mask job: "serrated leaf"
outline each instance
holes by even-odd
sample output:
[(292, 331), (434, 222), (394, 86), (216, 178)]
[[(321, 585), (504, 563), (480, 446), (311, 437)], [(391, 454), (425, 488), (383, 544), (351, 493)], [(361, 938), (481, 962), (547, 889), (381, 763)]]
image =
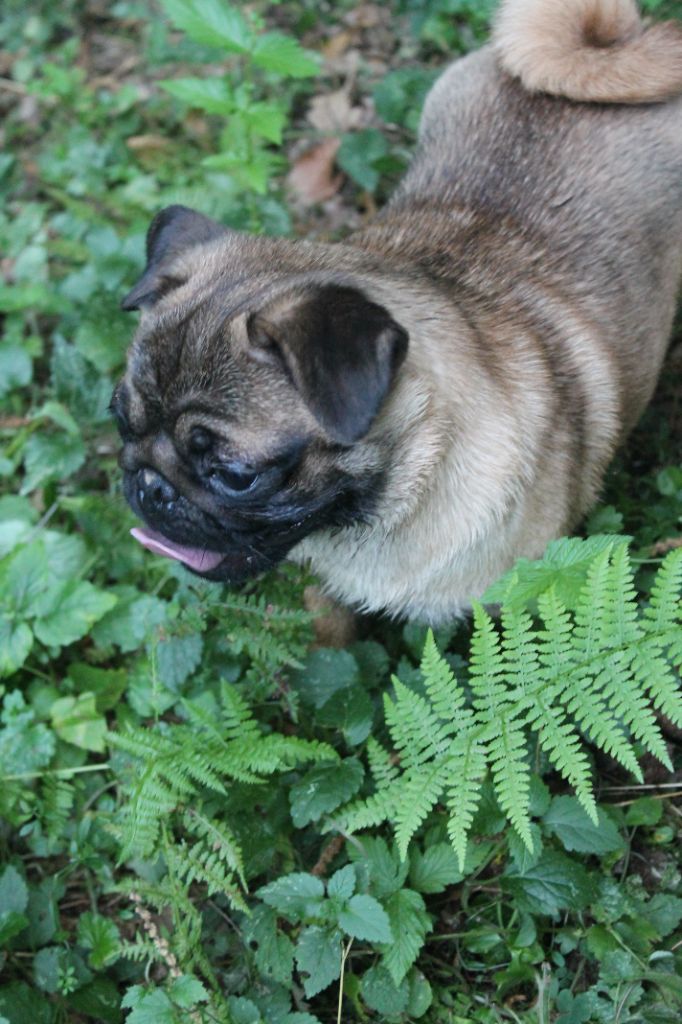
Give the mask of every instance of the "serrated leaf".
[(92, 625), (116, 604), (116, 596), (100, 590), (87, 581), (68, 581), (57, 591), (51, 592), (43, 602), (37, 602), (35, 610), (40, 617), (34, 624), (34, 632), (38, 639), (46, 645), (58, 647), (65, 646), (80, 639), (88, 633)]
[(35, 989), (22, 982), (12, 982), (0, 988), (0, 1012), (12, 1024), (51, 1024), (53, 1018), (52, 1007)]
[(277, 916), (274, 910), (267, 906), (257, 906), (244, 926), (244, 937), (255, 950), (256, 963), (264, 977), (288, 986), (291, 981), (294, 957), (294, 947), (290, 938), (277, 927)]
[(295, 39), (279, 33), (273, 32), (259, 36), (251, 52), (252, 59), (254, 63), (265, 70), (273, 72), (281, 76), (296, 78), (312, 77), (319, 72), (319, 65), (312, 55), (305, 51)]
[(178, 1024), (176, 1013), (170, 1000), (162, 989), (155, 989), (141, 994), (137, 993), (134, 1002), (129, 1001), (130, 989), (120, 1004), (126, 1007), (133, 1005), (133, 1009), (126, 1018), (126, 1024)]
[(602, 811), (598, 810), (598, 823), (594, 823), (576, 798), (571, 796), (560, 796), (554, 798), (550, 807), (542, 818), (545, 828), (559, 838), (566, 850), (600, 855), (622, 849), (624, 842), (612, 820)]
[(259, 889), (256, 894), (263, 902), (275, 908), (278, 912), (291, 919), (298, 920), (305, 916), (313, 916), (316, 908), (324, 897), (324, 885), (318, 877), (305, 873), (293, 873), (284, 876)]
[(354, 864), (349, 864), (334, 873), (327, 884), (327, 894), (330, 899), (335, 898), (341, 900), (348, 900), (353, 895), (356, 885), (356, 874)]
[(389, 943), (393, 941), (393, 936), (388, 916), (382, 906), (374, 897), (364, 894), (359, 894), (351, 897), (344, 909), (339, 913), (338, 920), (339, 926), (350, 936), (372, 942), (381, 943)]
[(53, 480), (62, 480), (75, 473), (84, 463), (86, 456), (85, 444), (80, 436), (61, 432), (55, 433), (35, 433), (27, 441), (23, 449), (25, 474), (20, 493), (29, 494), (41, 485)]
[(369, 1008), (376, 1011), (383, 1019), (396, 1017), (407, 1009), (410, 991), (407, 978), (397, 987), (386, 967), (382, 963), (369, 968), (364, 974), (361, 983), (361, 990), (363, 998)]
[(58, 990), (61, 963), (63, 958), (63, 950), (58, 947), (54, 946), (44, 948), (38, 951), (33, 961), (33, 976), (36, 987), (42, 991), (53, 995)]
[(423, 899), (417, 892), (409, 889), (401, 889), (386, 901), (385, 906), (394, 938), (390, 946), (383, 951), (383, 962), (389, 971), (396, 985), (400, 985), (407, 972), (415, 961), (424, 943), (426, 934), (431, 929), (431, 920), (426, 911)]
[(320, 708), (337, 692), (358, 682), (359, 671), (357, 663), (349, 652), (322, 648), (309, 653), (302, 668), (292, 673), (291, 684), (304, 702), (311, 704), (316, 708)]
[(254, 38), (253, 33), (244, 17), (236, 8), (221, 0), (160, 0), (161, 6), (175, 26), (186, 32), (189, 37), (199, 43), (235, 53), (247, 53), (253, 44)]
[(419, 892), (428, 894), (442, 892), (447, 886), (461, 882), (464, 876), (460, 870), (458, 857), (450, 844), (446, 843), (437, 843), (422, 852), (417, 849), (412, 850), (410, 858), (410, 871), (409, 876), (411, 886)]
[(363, 781), (364, 771), (359, 761), (353, 757), (338, 763), (319, 764), (308, 771), (290, 790), (291, 815), (295, 826), (301, 828), (313, 821), (317, 821), (325, 814), (329, 813), (350, 799), (359, 789)]
[(79, 917), (77, 931), (77, 940), (79, 944), (89, 950), (89, 963), (97, 971), (117, 958), (121, 948), (120, 936), (114, 922), (109, 918), (94, 912), (85, 912)]
[(198, 632), (177, 636), (171, 636), (158, 642), (155, 649), (158, 673), (162, 681), (170, 690), (177, 691), (200, 664), (203, 650), (203, 636)]
[(200, 1003), (209, 1001), (209, 994), (203, 984), (197, 979), (191, 976), (183, 975), (173, 980), (169, 990), (172, 1001), (178, 1006), (184, 1009), (189, 1009)]
[(656, 893), (641, 911), (642, 917), (653, 925), (660, 937), (664, 938), (671, 934), (679, 925), (682, 921), (682, 899), (666, 893)]
[(389, 849), (387, 842), (380, 837), (363, 836), (356, 845), (349, 848), (350, 858), (356, 863), (358, 869), (366, 870), (371, 894), (380, 899), (389, 896), (402, 887), (408, 872), (409, 865), (407, 861), (402, 861), (395, 846)]
[(316, 926), (311, 926), (302, 931), (297, 942), (295, 954), (298, 970), (302, 973), (305, 992), (308, 997), (312, 997), (327, 987), (340, 976), (342, 952), (341, 934), (337, 929), (331, 930)]
[(360, 186), (371, 192), (375, 190), (379, 182), (380, 172), (376, 166), (377, 162), (387, 154), (388, 144), (384, 136), (375, 129), (364, 129), (364, 130), (346, 134), (343, 138), (336, 157), (338, 165)]
[(167, 92), (189, 106), (203, 110), (209, 113), (227, 115), (234, 109), (235, 102), (233, 92), (228, 82), (223, 78), (180, 78), (161, 81), (160, 85)]
[(542, 914), (556, 918), (563, 909), (580, 909), (587, 905), (592, 895), (592, 886), (590, 877), (583, 866), (556, 851), (545, 851), (537, 863), (531, 868), (523, 873), (508, 870), (501, 877), (501, 885), (515, 897), (518, 909), (533, 914)]
[(364, 742), (370, 734), (374, 716), (374, 706), (372, 700), (362, 687), (353, 685), (343, 689), (334, 694), (327, 700), (319, 711), (316, 717), (317, 723), (323, 726), (333, 727), (342, 731), (348, 744), (356, 745)]

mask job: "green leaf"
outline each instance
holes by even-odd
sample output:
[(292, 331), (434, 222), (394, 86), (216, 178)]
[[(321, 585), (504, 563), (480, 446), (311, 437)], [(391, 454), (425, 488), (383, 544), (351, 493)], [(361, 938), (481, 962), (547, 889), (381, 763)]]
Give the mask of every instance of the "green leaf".
[(33, 365), (31, 355), (18, 345), (10, 344), (4, 344), (0, 349), (0, 398), (15, 388), (25, 387), (32, 381)]
[(290, 790), (291, 816), (296, 827), (301, 828), (313, 821), (319, 820), (324, 814), (329, 813), (351, 798), (359, 789), (363, 781), (364, 771), (359, 761), (353, 757), (338, 763), (320, 764), (309, 770)]
[(16, 689), (5, 696), (0, 720), (4, 727), (0, 732), (0, 775), (11, 775), (33, 772), (47, 765), (54, 754), (56, 743), (54, 735), (51, 730), (41, 723), (34, 723), (35, 715), (33, 709), (27, 708), (22, 693)]
[(342, 952), (341, 933), (336, 929), (332, 930), (312, 925), (302, 931), (297, 942), (295, 954), (298, 969), (301, 973), (306, 996), (312, 997), (327, 987), (340, 976)]
[(255, 961), (264, 978), (286, 985), (290, 984), (293, 967), (294, 947), (291, 939), (277, 927), (277, 916), (274, 910), (266, 906), (257, 906), (244, 926), (244, 938), (255, 951)]
[(550, 542), (541, 560), (520, 559), (510, 571), (488, 589), (482, 600), (484, 604), (504, 603), (509, 610), (518, 610), (529, 606), (541, 594), (554, 587), (559, 601), (568, 609), (575, 609), (595, 555), (610, 549), (615, 545), (626, 546), (629, 538), (621, 536), (599, 535), (586, 538), (564, 538)]
[(356, 874), (355, 867), (350, 863), (334, 873), (327, 884), (327, 894), (330, 899), (347, 900), (353, 895), (356, 885)]
[(26, 915), (13, 911), (3, 912), (0, 912), (0, 947), (5, 947), (13, 937), (23, 931), (27, 926), (29, 921)]
[(208, 113), (228, 115), (233, 111), (235, 104), (233, 91), (229, 83), (223, 78), (180, 78), (161, 81), (160, 85), (166, 91), (189, 106), (204, 110)]
[(461, 882), (464, 876), (459, 868), (459, 860), (452, 847), (449, 843), (437, 843), (422, 852), (415, 848), (412, 849), (410, 857), (410, 885), (419, 892), (431, 894), (441, 892), (449, 886)]
[(158, 642), (156, 646), (156, 653), (158, 674), (163, 682), (170, 690), (177, 691), (200, 664), (203, 650), (203, 636), (198, 632), (177, 636), (171, 636)]
[(259, 889), (256, 894), (261, 900), (288, 918), (295, 920), (308, 916), (314, 916), (324, 896), (324, 885), (320, 879), (314, 875), (303, 873), (293, 873), (284, 876)]
[(318, 649), (309, 653), (302, 669), (292, 673), (291, 684), (305, 702), (311, 704), (316, 708), (321, 708), (336, 692), (351, 686), (358, 681), (358, 665), (352, 655), (346, 651), (327, 649)]
[(336, 157), (338, 165), (359, 185), (372, 193), (379, 183), (380, 173), (376, 166), (377, 162), (387, 154), (388, 144), (384, 136), (374, 128), (360, 131), (344, 135)]
[(247, 53), (252, 47), (254, 38), (253, 33), (243, 15), (234, 7), (221, 0), (160, 0), (161, 6), (175, 26), (187, 33), (190, 38), (199, 43), (235, 53)]
[(53, 1018), (51, 1005), (33, 988), (22, 982), (12, 982), (7, 985), (0, 987), (0, 1013), (12, 1024), (51, 1024)]
[(385, 905), (394, 939), (391, 944), (383, 953), (383, 962), (390, 972), (396, 985), (400, 985), (407, 972), (416, 959), (420, 950), (424, 944), (426, 933), (431, 929), (431, 920), (426, 911), (423, 899), (417, 892), (409, 889), (401, 889), (388, 899)]
[(6, 913), (24, 913), (29, 903), (29, 891), (22, 875), (11, 864), (7, 864), (0, 877), (0, 922)]
[(522, 873), (508, 870), (500, 877), (503, 888), (515, 897), (518, 909), (533, 914), (541, 914), (556, 918), (562, 909), (581, 909), (587, 905), (592, 895), (592, 887), (589, 874), (580, 864), (555, 851), (546, 851), (532, 868)]
[(126, 1018), (126, 1024), (180, 1024), (172, 1004), (165, 992), (161, 989), (154, 989), (150, 991), (144, 991), (141, 986), (136, 986), (128, 991), (120, 1004), (124, 1007), (133, 1007), (130, 1013)]
[(258, 1008), (254, 1002), (244, 997), (240, 997), (230, 996), (228, 1002), (230, 1013), (230, 1024), (262, 1024), (263, 1019)]
[(70, 696), (58, 699), (51, 707), (52, 727), (60, 738), (82, 749), (100, 753), (105, 750), (106, 720), (97, 712), (94, 693), (85, 693), (74, 697)]
[(421, 972), (414, 970), (409, 974), (409, 1000), (407, 1008), (407, 1012), (410, 1018), (418, 1019), (424, 1015), (431, 1006), (433, 999), (433, 994), (430, 984)]
[(346, 742), (350, 745), (358, 745), (366, 740), (371, 731), (374, 717), (374, 705), (366, 691), (361, 686), (351, 686), (335, 692), (324, 704), (316, 716), (316, 720), (319, 725), (336, 728), (342, 731)]
[(661, 938), (665, 938), (677, 929), (682, 920), (682, 899), (660, 891), (653, 896), (643, 909), (641, 913), (644, 918), (652, 924)]
[(209, 994), (203, 984), (197, 979), (191, 976), (184, 975), (174, 979), (169, 989), (170, 997), (175, 1004), (183, 1009), (190, 1009), (200, 1003), (209, 1001)]
[(27, 441), (23, 448), (25, 475), (20, 494), (29, 494), (48, 481), (65, 479), (75, 473), (85, 463), (86, 453), (85, 444), (80, 436), (61, 431), (56, 433), (35, 433)]
[(406, 978), (398, 987), (389, 972), (381, 963), (368, 969), (362, 977), (361, 990), (363, 998), (369, 1008), (377, 1012), (383, 1018), (393, 1018), (404, 1012), (407, 1008), (410, 996), (410, 987)]
[(279, 106), (273, 103), (256, 102), (250, 104), (246, 112), (250, 131), (254, 134), (276, 145), (281, 144), (283, 130), (286, 123), (286, 112)]
[(66, 646), (87, 635), (92, 625), (116, 604), (116, 598), (113, 594), (102, 591), (87, 581), (73, 581), (65, 582), (58, 590), (51, 590), (46, 596), (44, 601), (36, 603), (35, 610), (40, 617), (34, 624), (34, 632), (40, 641), (49, 646)]
[(97, 711), (102, 712), (115, 708), (126, 689), (128, 682), (127, 674), (125, 669), (104, 669), (95, 667), (83, 662), (75, 662), (69, 666), (69, 677), (79, 692), (91, 692), (95, 695)]
[(629, 826), (655, 826), (660, 822), (663, 812), (663, 801), (652, 797), (641, 797), (632, 803), (626, 812), (626, 824)]
[(394, 941), (388, 916), (379, 902), (370, 895), (359, 894), (352, 897), (344, 909), (339, 913), (338, 920), (339, 926), (350, 936), (372, 942), (381, 943), (388, 943)]
[(612, 820), (602, 811), (598, 809), (598, 821), (595, 825), (576, 798), (572, 796), (560, 796), (554, 798), (542, 820), (546, 829), (557, 836), (568, 851), (601, 855), (623, 849), (624, 842)]
[(68, 1006), (78, 1013), (86, 1015), (94, 1020), (98, 1024), (120, 1024), (122, 1017), (120, 1006), (120, 998), (116, 983), (109, 978), (101, 977), (68, 995)]
[(46, 993), (53, 994), (57, 991), (59, 984), (60, 970), (63, 959), (63, 950), (56, 946), (42, 948), (33, 959), (33, 976), (36, 987)]
[(79, 918), (77, 930), (77, 942), (90, 951), (89, 962), (94, 969), (99, 970), (118, 958), (121, 948), (121, 944), (118, 930), (112, 920), (94, 912), (85, 912)]
[(305, 51), (295, 39), (279, 33), (274, 32), (259, 36), (251, 52), (252, 59), (255, 64), (263, 69), (284, 77), (301, 78), (315, 76), (319, 71), (319, 64), (312, 54)]
[(389, 849), (388, 845), (381, 837), (363, 836), (356, 845), (350, 847), (349, 854), (359, 870), (366, 871), (371, 894), (380, 899), (391, 895), (403, 886), (408, 871), (408, 861), (402, 861), (395, 846)]
[(22, 622), (16, 623), (6, 613), (0, 612), (0, 678), (10, 676), (23, 665), (33, 646), (33, 633), (27, 624)]

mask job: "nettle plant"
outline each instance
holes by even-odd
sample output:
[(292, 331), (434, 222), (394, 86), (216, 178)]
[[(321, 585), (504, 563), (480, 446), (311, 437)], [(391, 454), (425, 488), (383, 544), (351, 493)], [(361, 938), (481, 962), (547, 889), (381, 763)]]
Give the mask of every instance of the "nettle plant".
[[(225, 54), (234, 55), (236, 65), (220, 76), (175, 78), (161, 83), (165, 90), (190, 107), (221, 118), (226, 122), (219, 139), (220, 151), (203, 158), (202, 163), (205, 168), (227, 172), (243, 188), (261, 195), (265, 194), (274, 175), (282, 170), (282, 158), (273, 147), (281, 144), (291, 99), (286, 87), (290, 80), (310, 77), (319, 73), (319, 64), (312, 54), (307, 53), (296, 40), (280, 32), (264, 31), (260, 20), (255, 13), (248, 14), (219, 0), (161, 0), (161, 6), (173, 24), (195, 42), (215, 48), (222, 60)], [(259, 98), (265, 92), (268, 99)], [(280, 98), (272, 98), (277, 91)]]

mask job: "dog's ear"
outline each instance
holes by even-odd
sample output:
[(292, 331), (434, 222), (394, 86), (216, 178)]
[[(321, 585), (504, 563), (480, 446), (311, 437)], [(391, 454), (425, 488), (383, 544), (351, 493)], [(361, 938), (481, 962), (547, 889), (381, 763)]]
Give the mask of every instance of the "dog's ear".
[(282, 364), (308, 407), (330, 438), (340, 444), (351, 444), (366, 434), (391, 386), (395, 372), (405, 357), (408, 341), (407, 332), (393, 319), (385, 308), (371, 301), (355, 288), (333, 285), (321, 285), (276, 298), (264, 308), (250, 315), (247, 325), (251, 356), (263, 362), (278, 362)]
[(121, 309), (129, 311), (150, 306), (170, 291), (184, 283), (184, 279), (164, 271), (176, 256), (188, 248), (218, 238), (229, 230), (197, 212), (181, 205), (173, 205), (163, 209), (154, 217), (147, 232), (146, 245), (147, 264), (143, 275), (122, 301)]

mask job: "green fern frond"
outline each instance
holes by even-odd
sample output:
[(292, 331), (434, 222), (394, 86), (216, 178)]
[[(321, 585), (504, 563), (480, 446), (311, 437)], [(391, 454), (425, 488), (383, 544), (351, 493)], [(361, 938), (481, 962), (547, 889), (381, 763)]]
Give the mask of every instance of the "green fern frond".
[[(559, 600), (555, 545), (551, 572), (543, 571), (552, 584), (540, 592), (529, 587), (529, 569), (522, 584), (512, 573), (507, 582), (508, 606), (497, 623), (480, 605), (474, 605), (474, 625), (469, 666), (470, 702), (429, 634), (421, 664), (425, 695), (420, 695), (394, 678), (394, 698), (385, 698), (385, 717), (398, 758), (394, 765), (382, 747), (371, 747), (370, 766), (377, 789), (373, 796), (356, 802), (343, 813), (349, 830), (389, 821), (393, 823), (401, 853), (405, 855), (409, 841), (438, 801), (447, 803), (449, 838), (462, 864), (483, 778), (489, 771), (499, 805), (522, 840), (531, 848), (528, 747), (530, 733), (574, 790), (583, 807), (596, 823), (597, 815), (585, 738), (614, 757), (638, 778), (642, 778), (632, 742), (636, 741), (666, 765), (669, 757), (652, 706), (682, 724), (682, 692), (675, 668), (682, 659), (682, 616), (679, 593), (682, 586), (682, 551), (671, 552), (659, 569), (647, 608), (639, 607), (626, 542), (610, 538), (598, 545), (576, 540), (563, 544), (572, 611)], [(518, 585), (529, 599), (537, 598), (537, 619), (524, 609), (513, 589)]]
[(205, 840), (212, 850), (227, 866), (231, 872), (237, 874), (242, 885), (246, 889), (242, 851), (239, 842), (234, 834), (225, 823), (205, 816), (199, 811), (193, 808), (186, 811), (183, 820), (186, 830), (197, 839)]

